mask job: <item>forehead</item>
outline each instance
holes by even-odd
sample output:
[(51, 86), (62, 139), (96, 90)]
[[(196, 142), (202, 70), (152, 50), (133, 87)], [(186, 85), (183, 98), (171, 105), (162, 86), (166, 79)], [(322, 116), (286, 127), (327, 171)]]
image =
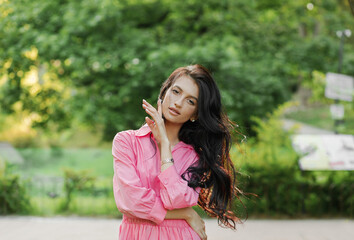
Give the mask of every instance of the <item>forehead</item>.
[(196, 82), (191, 78), (187, 76), (181, 76), (175, 80), (171, 87), (179, 86), (177, 87), (179, 87), (185, 92), (189, 95), (196, 97), (198, 97), (199, 93), (199, 88)]

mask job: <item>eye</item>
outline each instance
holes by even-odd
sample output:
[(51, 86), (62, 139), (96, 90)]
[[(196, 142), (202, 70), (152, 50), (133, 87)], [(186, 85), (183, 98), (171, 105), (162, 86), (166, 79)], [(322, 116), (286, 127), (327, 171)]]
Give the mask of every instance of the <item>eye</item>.
[(179, 92), (178, 90), (174, 89), (171, 91), (176, 94), (180, 93)]
[(189, 99), (190, 100), (187, 100), (189, 104), (194, 105), (195, 105), (194, 101), (193, 101)]

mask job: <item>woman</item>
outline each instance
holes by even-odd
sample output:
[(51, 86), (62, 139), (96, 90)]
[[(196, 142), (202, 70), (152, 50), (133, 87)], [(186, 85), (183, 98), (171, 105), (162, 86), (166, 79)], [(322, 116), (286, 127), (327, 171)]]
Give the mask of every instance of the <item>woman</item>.
[(113, 185), (116, 204), (118, 208), (123, 214), (123, 219), (120, 229), (120, 239), (207, 239), (204, 222), (191, 207), (198, 204), (210, 215), (216, 217), (227, 227), (235, 228), (235, 222), (240, 221), (229, 209), (233, 198), (236, 194), (235, 181), (235, 171), (229, 155), (231, 142), (230, 133), (231, 124), (227, 117), (222, 111), (220, 93), (211, 75), (206, 68), (200, 65), (192, 65), (176, 69), (162, 85), (156, 110), (148, 101), (143, 100), (142, 107), (150, 117), (145, 118), (146, 124), (138, 130), (129, 130), (118, 133), (113, 140), (114, 172)]

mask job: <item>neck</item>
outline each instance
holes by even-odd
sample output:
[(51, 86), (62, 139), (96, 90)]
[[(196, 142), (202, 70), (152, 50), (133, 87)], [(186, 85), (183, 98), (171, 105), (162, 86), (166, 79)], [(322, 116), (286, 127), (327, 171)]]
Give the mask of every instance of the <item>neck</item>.
[(182, 126), (182, 124), (174, 124), (167, 121), (165, 121), (165, 127), (168, 139), (169, 139), (171, 146), (172, 146), (176, 145), (179, 141), (178, 134)]

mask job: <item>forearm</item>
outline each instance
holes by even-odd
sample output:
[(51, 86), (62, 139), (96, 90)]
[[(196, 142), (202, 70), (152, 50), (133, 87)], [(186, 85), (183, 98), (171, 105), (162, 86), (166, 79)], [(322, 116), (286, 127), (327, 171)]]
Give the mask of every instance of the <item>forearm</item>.
[(203, 220), (201, 218), (191, 207), (187, 207), (187, 208), (176, 209), (172, 210), (168, 210), (166, 216), (165, 214), (165, 219), (183, 219), (187, 221), (187, 222), (191, 227), (198, 235), (201, 239), (206, 240), (207, 238), (206, 234), (205, 233), (205, 224)]
[[(171, 147), (171, 145), (169, 141), (167, 140), (161, 142), (161, 150), (160, 148), (161, 156), (161, 161), (172, 158)], [(161, 162), (161, 172), (162, 172), (172, 165), (174, 164), (172, 163), (166, 163), (162, 164)]]
[(171, 210), (168, 210), (166, 214), (165, 219), (184, 219), (186, 220), (190, 218), (192, 213), (191, 211), (195, 211), (190, 207), (186, 207), (188, 208), (183, 208)]

